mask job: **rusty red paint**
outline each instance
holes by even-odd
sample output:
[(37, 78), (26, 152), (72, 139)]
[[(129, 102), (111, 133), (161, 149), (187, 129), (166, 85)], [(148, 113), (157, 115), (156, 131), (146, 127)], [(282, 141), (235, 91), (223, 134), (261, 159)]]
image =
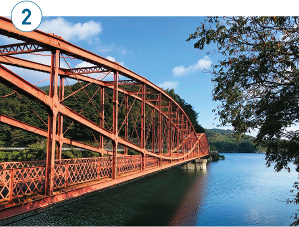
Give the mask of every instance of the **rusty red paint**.
[[(41, 161), (0, 163), (0, 214), (1, 218), (28, 211), (85, 193), (107, 187), (171, 167), (209, 154), (208, 140), (205, 134), (196, 134), (193, 125), (181, 107), (166, 93), (160, 88), (143, 77), (129, 70), (117, 63), (108, 60), (74, 45), (57, 36), (36, 30), (31, 32), (22, 32), (14, 28), (10, 20), (0, 16), (0, 34), (24, 41), (25, 43), (2, 46), (3, 53), (0, 57), (0, 63), (50, 74), (50, 90), (49, 95), (0, 64), (0, 82), (13, 89), (14, 93), (21, 94), (45, 106), (48, 112), (47, 131), (4, 115), (0, 115), (0, 122), (46, 137), (48, 142), (46, 160)], [(89, 97), (86, 104), (91, 103), (95, 109), (100, 121), (99, 125), (82, 115), (85, 106), (79, 113), (64, 105), (64, 101), (81, 90)], [(65, 117), (91, 130), (97, 146), (94, 146), (63, 137), (72, 124), (63, 132), (63, 124)], [(100, 153), (101, 157), (97, 158), (77, 159), (69, 160), (61, 159), (62, 144), (67, 144)], [(49, 51), (51, 55), (51, 61), (47, 65), (11, 56), (15, 54), (21, 54), (39, 51)], [(95, 67), (73, 68), (60, 68), (60, 57), (69, 65), (66, 58), (70, 57), (90, 63)], [(68, 83), (67, 78), (76, 79), (82, 88), (68, 96), (64, 97), (64, 81)], [(109, 126), (105, 120), (105, 101), (113, 106), (113, 123)], [(90, 84), (94, 84), (99, 87), (91, 98), (84, 89)], [(93, 97), (100, 90), (100, 110), (93, 104)], [(81, 74), (92, 73), (104, 73), (97, 79)], [(112, 141), (112, 151), (105, 150), (105, 144), (107, 140)], [(44, 197), (40, 200), (28, 201), (24, 198), (28, 196), (33, 198), (37, 195)], [(139, 106), (139, 113), (132, 114), (132, 105)], [(113, 81), (106, 81), (102, 80), (109, 74), (113, 74)], [(140, 155), (128, 155), (128, 149), (136, 150)], [(122, 123), (118, 116), (122, 110), (125, 115)], [(120, 146), (124, 148), (123, 154), (119, 154), (116, 149)], [(90, 83), (83, 86), (81, 81)], [(108, 90), (112, 91), (112, 97), (109, 96)], [(128, 78), (120, 81), (120, 76)], [(54, 190), (60, 192), (54, 196)], [(110, 157), (102, 157), (107, 153)], [(83, 188), (79, 188), (82, 184), (86, 184)], [(124, 134), (119, 134), (122, 129)], [(134, 133), (129, 136), (129, 131)], [(58, 81), (60, 82), (58, 93)]]

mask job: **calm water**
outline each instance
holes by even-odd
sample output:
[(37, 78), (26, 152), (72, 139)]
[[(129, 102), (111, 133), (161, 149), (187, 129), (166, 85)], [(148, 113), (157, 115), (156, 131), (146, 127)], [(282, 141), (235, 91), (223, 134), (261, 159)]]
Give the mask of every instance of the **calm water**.
[(242, 226), (247, 225), (259, 225), (278, 226), (289, 225), (294, 221), (290, 217), (296, 212), (299, 207), (293, 204), (287, 204), (283, 201), (293, 197), (290, 191), (294, 182), (299, 178), (295, 171), (275, 173), (272, 167), (266, 168), (263, 154), (225, 154), (226, 160), (208, 163), (206, 171), (182, 170), (178, 168), (174, 168), (125, 184), (73, 200), (61, 203), (40, 211), (36, 214), (11, 223), (13, 225), (124, 225), (202, 225), (206, 226), (235, 225)]

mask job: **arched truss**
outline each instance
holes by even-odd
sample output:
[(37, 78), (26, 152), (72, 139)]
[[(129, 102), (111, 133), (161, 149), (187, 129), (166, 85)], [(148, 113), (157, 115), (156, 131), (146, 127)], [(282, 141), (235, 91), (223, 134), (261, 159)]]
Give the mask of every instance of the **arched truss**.
[[(181, 107), (162, 89), (145, 78), (133, 72), (121, 65), (76, 46), (55, 35), (36, 30), (31, 32), (22, 32), (16, 29), (8, 18), (0, 17), (0, 34), (5, 36), (14, 38), (23, 42), (15, 44), (0, 46), (0, 74), (0, 82), (17, 92), (45, 106), (48, 112), (47, 130), (39, 128), (8, 116), (0, 114), (0, 122), (26, 130), (48, 138), (46, 168), (47, 174), (52, 175), (55, 159), (61, 159), (62, 144), (67, 144), (104, 154), (113, 155), (112, 179), (116, 177), (116, 156), (127, 156), (129, 148), (142, 154), (142, 169), (147, 168), (147, 159), (156, 158), (160, 163), (184, 160), (195, 153), (199, 157), (208, 155), (209, 149), (206, 134), (197, 134), (188, 117)], [(50, 75), (50, 91), (49, 95), (2, 65), (7, 65), (46, 73)], [(63, 123), (66, 118), (78, 124), (82, 125), (93, 133), (97, 146), (90, 145), (64, 137)], [(97, 122), (93, 121), (88, 116), (83, 114), (84, 108), (80, 111), (75, 111), (64, 103), (66, 99), (75, 98), (76, 92), (85, 92), (88, 97), (88, 104), (93, 106), (97, 114)], [(38, 52), (52, 56), (48, 65), (13, 56), (12, 55), (22, 56)], [(80, 85), (78, 90), (72, 92), (68, 95), (64, 94), (65, 83), (66, 79), (74, 79)], [(78, 60), (88, 63), (91, 67), (71, 67), (72, 64)], [(93, 95), (87, 93), (86, 88), (92, 85), (97, 88)], [(105, 150), (105, 143), (108, 139), (112, 144), (112, 151)], [(139, 111), (139, 115), (132, 114), (133, 107)], [(92, 100), (95, 94), (100, 96), (100, 100)], [(59, 67), (62, 61), (68, 68)], [(122, 148), (122, 153), (117, 153), (117, 148)], [(108, 117), (107, 108), (113, 113)], [(110, 116), (113, 121), (107, 121)], [(57, 145), (57, 154), (54, 153)], [(50, 179), (47, 184), (52, 184)], [(94, 75), (99, 78), (95, 80)]]

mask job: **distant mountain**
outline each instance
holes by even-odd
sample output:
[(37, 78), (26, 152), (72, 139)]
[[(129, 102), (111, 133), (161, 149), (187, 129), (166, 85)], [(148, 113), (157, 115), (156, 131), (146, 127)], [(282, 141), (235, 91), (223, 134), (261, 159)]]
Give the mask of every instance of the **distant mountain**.
[(255, 138), (256, 137), (249, 136), (247, 135), (243, 138), (237, 143), (234, 134), (232, 130), (216, 129), (205, 129), (208, 138), (211, 151), (217, 151), (223, 153), (247, 153), (264, 152), (265, 148), (261, 147), (255, 148), (253, 142)]

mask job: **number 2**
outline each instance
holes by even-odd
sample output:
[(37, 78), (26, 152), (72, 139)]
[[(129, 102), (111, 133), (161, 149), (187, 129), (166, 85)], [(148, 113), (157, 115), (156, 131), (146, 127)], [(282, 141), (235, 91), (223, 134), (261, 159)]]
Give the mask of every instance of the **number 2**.
[(23, 25), (32, 25), (30, 24), (32, 23), (27, 21), (31, 15), (31, 11), (29, 9), (25, 9), (22, 11), (22, 15), (23, 14), (27, 12), (28, 13), (24, 20), (22, 22)]

